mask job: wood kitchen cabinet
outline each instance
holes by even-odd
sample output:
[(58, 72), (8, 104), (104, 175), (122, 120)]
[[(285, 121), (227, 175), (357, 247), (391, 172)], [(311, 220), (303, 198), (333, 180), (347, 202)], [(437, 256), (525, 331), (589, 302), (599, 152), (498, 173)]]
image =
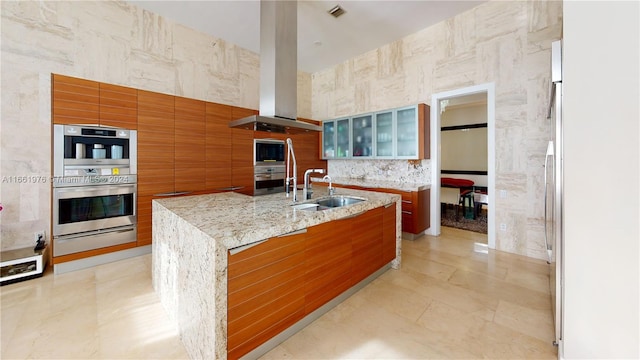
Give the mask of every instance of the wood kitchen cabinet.
[[(326, 175), (327, 165), (326, 160), (322, 160), (320, 156), (319, 149), (321, 133), (315, 132), (309, 132), (292, 135), (291, 137), (293, 141), (298, 163), (298, 183), (304, 183), (304, 172), (308, 169), (324, 169)], [(317, 125), (320, 123), (310, 119), (300, 118), (297, 120), (308, 122)], [(320, 176), (322, 175), (316, 174), (314, 176)]]
[(407, 225), (407, 232), (411, 234), (420, 234), (430, 227), (430, 188), (417, 191), (410, 191), (410, 199), (408, 194), (403, 194), (403, 221), (405, 216), (412, 220)]
[[(253, 146), (254, 132), (249, 130), (233, 128), (231, 130), (232, 147), (231, 151), (232, 171), (232, 184), (236, 192), (249, 195), (253, 195), (254, 185), (254, 173)], [(258, 114), (258, 111), (254, 110), (236, 107), (232, 107), (232, 119), (238, 119)]]
[(306, 233), (302, 232), (271, 238), (255, 246), (234, 254), (230, 253), (228, 258), (227, 325), (227, 358), (237, 359), (305, 317), (305, 257)]
[(55, 124), (93, 124), (98, 125), (100, 122), (100, 83), (94, 81), (66, 76), (57, 74), (52, 74), (52, 122)]
[(314, 226), (308, 229), (307, 242), (305, 253), (305, 315), (311, 313), (352, 286), (351, 275), (352, 251), (351, 236), (353, 223), (352, 219), (342, 219)]
[(99, 86), (100, 109), (99, 114), (99, 124), (102, 126), (109, 126), (133, 130), (137, 129), (137, 123), (138, 119), (137, 114), (137, 97), (138, 91), (137, 89), (104, 83), (100, 83)]
[[(228, 311), (227, 316), (227, 358), (236, 359), (246, 354), (349, 289), (381, 268), (395, 258), (395, 205), (388, 208), (381, 207), (356, 215), (313, 226), (308, 229), (279, 237), (275, 237), (236, 253), (232, 249), (228, 257), (227, 286)], [(394, 256), (388, 260), (391, 252)]]
[[(352, 189), (390, 193), (401, 195), (402, 201), (402, 209), (401, 218), (403, 235), (413, 238), (414, 236), (420, 234), (430, 227), (430, 189), (424, 189), (417, 191), (405, 191), (396, 189), (382, 188), (373, 188), (335, 183), (332, 183), (334, 187), (348, 188)], [(315, 186), (320, 186), (325, 187), (329, 184), (322, 182), (317, 182)]]
[(232, 106), (207, 102), (206, 105), (206, 140), (205, 144), (206, 162), (205, 170), (206, 180), (206, 184), (205, 189), (209, 192), (215, 192), (228, 191), (232, 189), (232, 130), (228, 125), (232, 118)]
[(424, 103), (411, 106), (381, 111), (371, 114), (362, 114), (351, 117), (324, 121), (321, 145), (321, 155), (323, 159), (335, 159), (342, 158), (346, 159), (365, 158), (398, 159), (430, 159), (430, 107)]
[(381, 207), (366, 212), (353, 217), (352, 237), (351, 242), (352, 250), (351, 287), (364, 279), (384, 265), (382, 253), (383, 235), (383, 208)]
[(206, 187), (206, 148), (205, 144), (206, 138), (206, 103), (203, 101), (179, 97), (175, 97), (175, 103), (174, 139), (175, 143), (174, 166), (175, 182), (174, 186), (175, 192), (187, 192), (191, 194), (203, 193)]
[(420, 234), (430, 227), (430, 189), (425, 189), (417, 191), (406, 191), (394, 189), (378, 189), (368, 188), (369, 191), (378, 191), (390, 193), (395, 193), (401, 195), (402, 199), (402, 231), (407, 234), (411, 238), (415, 235)]
[[(308, 169), (316, 169), (320, 168), (326, 170), (327, 165), (325, 160), (320, 159), (319, 152), (319, 143), (321, 135), (317, 132), (307, 132), (295, 134), (288, 134), (272, 133), (261, 131), (254, 131), (254, 138), (265, 138), (276, 139), (286, 141), (287, 138), (291, 138), (293, 143), (296, 157), (297, 167), (297, 173), (298, 183), (301, 184), (304, 180), (304, 172)], [(319, 125), (318, 121), (298, 117), (298, 121), (308, 122), (315, 125)], [(285, 158), (286, 161), (286, 153)]]
[(138, 246), (151, 244), (151, 201), (159, 195), (174, 192), (175, 144), (174, 133), (175, 103), (174, 96), (152, 92), (139, 90), (138, 95), (138, 223)]
[(137, 93), (136, 89), (56, 74), (52, 74), (52, 119), (54, 124), (84, 124), (115, 127), (133, 130), (137, 129)]

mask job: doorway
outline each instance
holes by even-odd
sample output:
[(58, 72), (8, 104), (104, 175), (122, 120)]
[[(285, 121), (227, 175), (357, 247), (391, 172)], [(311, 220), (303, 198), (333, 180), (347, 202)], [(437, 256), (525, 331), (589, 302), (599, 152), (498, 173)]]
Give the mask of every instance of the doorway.
[(486, 106), (487, 166), (486, 185), (489, 201), (487, 219), (487, 240), (489, 248), (495, 249), (495, 140), (495, 87), (493, 83), (480, 85), (432, 94), (431, 107), (431, 188), (430, 217), (431, 227), (427, 230), (427, 234), (437, 236), (441, 233), (441, 208), (440, 201), (442, 160), (441, 147), (441, 114), (449, 104), (461, 104), (465, 102), (473, 102), (480, 95), (486, 99)]

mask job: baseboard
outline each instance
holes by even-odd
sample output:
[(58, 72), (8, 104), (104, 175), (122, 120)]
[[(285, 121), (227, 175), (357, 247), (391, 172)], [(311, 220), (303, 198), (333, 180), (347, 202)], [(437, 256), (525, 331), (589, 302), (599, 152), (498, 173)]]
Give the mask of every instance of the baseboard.
[(53, 265), (54, 273), (56, 275), (79, 270), (121, 260), (151, 253), (152, 245), (147, 245), (145, 246), (137, 247), (133, 248), (86, 258)]
[(402, 232), (402, 238), (408, 240), (413, 240), (426, 234), (426, 230), (417, 234), (410, 233), (406, 232)]

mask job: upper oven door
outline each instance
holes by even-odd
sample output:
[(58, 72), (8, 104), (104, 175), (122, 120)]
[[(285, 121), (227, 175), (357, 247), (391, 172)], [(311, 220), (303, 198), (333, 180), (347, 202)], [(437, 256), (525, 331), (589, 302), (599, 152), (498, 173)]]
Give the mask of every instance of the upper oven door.
[(284, 146), (284, 141), (273, 139), (254, 139), (254, 164), (259, 166), (262, 165), (279, 165), (284, 164), (285, 151)]
[(64, 235), (136, 224), (136, 184), (127, 184), (125, 185), (107, 185), (72, 187), (54, 188), (53, 221), (53, 236)]

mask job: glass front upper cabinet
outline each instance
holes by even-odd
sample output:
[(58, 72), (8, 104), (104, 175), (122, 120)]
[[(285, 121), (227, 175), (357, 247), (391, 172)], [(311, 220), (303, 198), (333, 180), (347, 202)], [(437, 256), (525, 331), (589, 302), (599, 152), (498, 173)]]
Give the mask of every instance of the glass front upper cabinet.
[(410, 106), (382, 111), (371, 114), (362, 114), (351, 117), (324, 121), (323, 126), (322, 155), (324, 159), (344, 159), (367, 158), (396, 159), (429, 159), (429, 141), (430, 119), (429, 106), (424, 104)]
[(416, 105), (411, 107), (396, 109), (396, 152), (396, 158), (402, 158), (414, 159), (418, 158), (418, 142), (419, 138), (418, 133), (418, 117)]
[(372, 114), (356, 116), (352, 118), (352, 157), (373, 157), (373, 139)]
[(394, 111), (387, 111), (383, 112), (375, 113), (375, 136), (376, 140), (375, 145), (375, 157), (380, 158), (393, 158), (395, 155), (395, 145), (394, 138), (395, 140), (394, 129)]
[(337, 151), (334, 158), (347, 158), (351, 155), (349, 151), (351, 147), (350, 136), (350, 118), (336, 120), (337, 131), (336, 134), (336, 141)]
[(322, 135), (323, 143), (322, 141), (323, 147), (323, 158), (331, 158), (335, 157), (336, 152), (336, 148), (335, 146), (336, 140), (335, 121), (324, 121), (323, 124), (323, 131)]

